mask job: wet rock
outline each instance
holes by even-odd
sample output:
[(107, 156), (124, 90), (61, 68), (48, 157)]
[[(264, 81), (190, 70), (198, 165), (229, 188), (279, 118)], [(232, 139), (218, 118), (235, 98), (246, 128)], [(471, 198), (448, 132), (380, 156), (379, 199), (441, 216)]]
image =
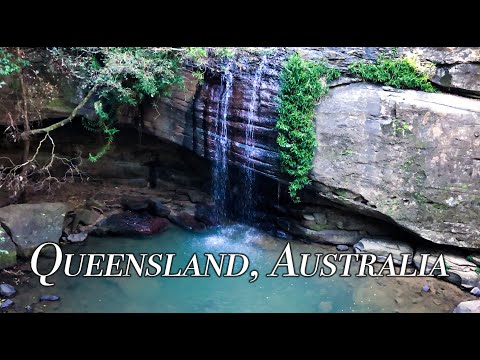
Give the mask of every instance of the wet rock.
[(12, 306), (15, 303), (11, 300), (9, 299), (8, 299), (4, 300), (4, 301), (0, 303), (0, 309), (6, 309)]
[(88, 233), (84, 232), (80, 232), (82, 233), (72, 234), (68, 235), (67, 240), (71, 242), (82, 242), (88, 237)]
[(356, 231), (334, 230), (313, 230), (302, 226), (295, 222), (288, 219), (283, 218), (278, 220), (278, 225), (284, 230), (292, 234), (309, 240), (313, 242), (337, 245), (341, 244), (352, 245), (358, 242), (363, 237), (360, 233)]
[(109, 235), (122, 236), (148, 235), (160, 232), (166, 230), (170, 224), (168, 220), (160, 217), (156, 217), (146, 213), (135, 213), (127, 211), (119, 214), (115, 214), (103, 220), (97, 224), (97, 228), (92, 231), (92, 235), (101, 236)]
[(350, 248), (346, 245), (339, 244), (341, 245), (337, 245), (336, 248), (339, 251), (348, 251), (349, 249)]
[(480, 300), (475, 300), (471, 301), (460, 302), (454, 310), (453, 313), (480, 313)]
[(12, 286), (8, 284), (0, 284), (0, 295), (7, 297), (9, 297), (15, 294), (16, 293), (16, 289)]
[(217, 217), (214, 206), (204, 204), (200, 204), (196, 206), (195, 215), (195, 219), (207, 225), (208, 226), (214, 226), (219, 225), (220, 221), (217, 218)]
[(121, 200), (121, 204), (124, 209), (136, 212), (145, 211), (149, 208), (150, 204), (150, 202), (148, 198), (140, 197), (123, 197)]
[(188, 230), (199, 231), (205, 230), (206, 227), (204, 223), (197, 221), (194, 216), (186, 212), (179, 212), (181, 213), (171, 215), (169, 216), (169, 220), (173, 222), (175, 224), (179, 226)]
[(187, 190), (186, 192), (189, 199), (192, 203), (199, 203), (208, 201), (208, 195), (204, 193), (197, 190)]
[(167, 217), (170, 213), (170, 209), (166, 206), (163, 204), (164, 200), (159, 198), (150, 198), (149, 201), (149, 210), (152, 215), (160, 217)]
[(48, 242), (58, 243), (62, 235), (64, 219), (67, 208), (66, 204), (62, 203), (41, 203), (37, 204), (18, 204), (0, 208), (0, 221), (7, 226), (11, 234), (11, 239), (17, 246), (17, 255), (24, 257), (30, 257), (38, 246), (43, 243)]
[(422, 291), (427, 292), (431, 291), (430, 290), (430, 287), (428, 285), (424, 285), (422, 288)]
[(95, 210), (91, 209), (80, 209), (75, 212), (71, 227), (71, 231), (73, 232), (77, 229), (79, 225), (89, 226), (90, 225), (95, 224), (102, 215), (102, 214)]
[(413, 248), (407, 243), (390, 239), (372, 239), (364, 238), (354, 245), (355, 253), (369, 253), (373, 254), (377, 256), (377, 261), (381, 262), (385, 261), (389, 254), (392, 254), (393, 262), (396, 264), (401, 264), (402, 260), (402, 254), (410, 254), (408, 264), (412, 264), (413, 252)]
[(60, 299), (60, 297), (55, 295), (42, 295), (39, 300), (42, 301), (59, 301)]
[(471, 289), (476, 286), (477, 282), (480, 281), (480, 274), (476, 273), (476, 265), (470, 261), (467, 260), (464, 255), (455, 252), (451, 250), (446, 251), (435, 248), (418, 247), (413, 260), (416, 267), (420, 269), (422, 254), (429, 254), (427, 261), (426, 271), (429, 273), (440, 255), (443, 254), (445, 263), (449, 277), (443, 277), (441, 278), (459, 286), (465, 287), (467, 289)]
[(471, 291), (470, 293), (475, 296), (478, 297), (480, 297), (480, 288), (478, 287), (474, 287)]
[(12, 241), (9, 236), (0, 224), (0, 270), (6, 268), (12, 267), (17, 263), (16, 254), (17, 256), (16, 246)]

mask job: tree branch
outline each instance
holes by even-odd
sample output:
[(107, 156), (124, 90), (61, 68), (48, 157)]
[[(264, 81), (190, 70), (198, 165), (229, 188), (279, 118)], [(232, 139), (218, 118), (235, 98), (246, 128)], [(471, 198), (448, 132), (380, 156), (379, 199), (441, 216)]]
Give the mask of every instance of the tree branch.
[(28, 139), (30, 136), (43, 133), (48, 133), (71, 122), (75, 117), (80, 109), (83, 108), (88, 101), (93, 95), (97, 87), (96, 85), (91, 88), (87, 95), (85, 97), (77, 106), (72, 112), (69, 117), (56, 123), (44, 128), (31, 130), (30, 131), (26, 131), (21, 134), (21, 138), (24, 140)]

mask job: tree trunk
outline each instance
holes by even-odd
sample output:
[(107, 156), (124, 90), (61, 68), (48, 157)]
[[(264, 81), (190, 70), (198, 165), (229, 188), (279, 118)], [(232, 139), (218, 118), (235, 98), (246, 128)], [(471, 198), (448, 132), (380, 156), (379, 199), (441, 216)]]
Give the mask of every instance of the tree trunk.
[[(22, 99), (22, 113), (24, 128), (24, 132), (30, 132), (30, 126), (28, 112), (27, 99), (27, 88), (25, 85), (23, 70), (22, 68), (19, 75), (20, 81), (20, 87)], [(28, 166), (24, 166), (21, 170), (19, 182), (19, 190), (17, 196), (16, 202), (23, 203), (26, 199), (26, 191), (25, 187), (26, 179), (28, 175)], [(29, 159), (30, 149), (30, 138), (28, 137), (24, 139), (24, 148), (22, 158), (22, 163), (26, 163)], [(17, 46), (17, 57), (21, 58), (24, 52)]]

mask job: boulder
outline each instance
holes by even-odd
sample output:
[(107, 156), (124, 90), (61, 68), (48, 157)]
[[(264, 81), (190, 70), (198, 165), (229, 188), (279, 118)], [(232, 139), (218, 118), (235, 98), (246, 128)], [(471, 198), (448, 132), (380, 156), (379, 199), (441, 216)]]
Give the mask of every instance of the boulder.
[(480, 300), (475, 300), (471, 301), (460, 302), (454, 310), (453, 313), (480, 313)]
[(72, 231), (75, 231), (77, 229), (78, 225), (83, 225), (88, 226), (96, 223), (98, 220), (102, 215), (102, 214), (95, 210), (91, 209), (82, 208), (77, 210), (76, 209), (75, 213), (71, 228)]
[(427, 265), (426, 269), (429, 273), (436, 262), (440, 254), (443, 254), (447, 270), (449, 277), (443, 277), (441, 278), (458, 285), (470, 289), (476, 286), (476, 285), (480, 280), (480, 275), (476, 271), (476, 265), (470, 261), (464, 256), (451, 250), (446, 251), (436, 248), (418, 247), (413, 260), (417, 268), (420, 268), (421, 258), (421, 254), (428, 254), (430, 255), (427, 260)]
[(480, 297), (480, 288), (478, 287), (474, 287), (471, 291), (470, 293), (475, 296), (478, 297)]
[[(372, 217), (387, 218), (425, 239), (435, 243), (468, 248), (480, 248), (480, 204), (478, 200), (480, 168), (480, 162), (477, 155), (480, 144), (480, 101), (449, 94), (404, 90), (388, 91), (380, 86), (363, 83), (356, 83), (330, 89), (316, 109), (316, 148), (311, 175), (312, 183), (317, 190), (317, 195), (342, 204), (348, 208)], [(341, 149), (349, 150), (349, 155), (342, 155)]]
[(121, 200), (121, 204), (124, 209), (136, 212), (145, 211), (150, 207), (150, 202), (148, 198), (144, 197), (123, 197)]
[(164, 200), (159, 198), (150, 198), (149, 201), (149, 210), (152, 215), (160, 217), (167, 217), (170, 213), (170, 209), (166, 206), (164, 204)]
[(435, 74), (431, 79), (433, 83), (450, 91), (457, 92), (468, 96), (480, 98), (480, 63), (464, 63), (462, 64), (457, 64), (446, 66), (441, 66), (437, 67)]
[(348, 251), (349, 249), (350, 248), (346, 245), (344, 245), (340, 244), (342, 245), (337, 245), (336, 248), (338, 251)]
[(98, 223), (96, 228), (92, 231), (91, 235), (102, 236), (108, 235), (123, 236), (148, 235), (161, 232), (167, 229), (170, 223), (167, 219), (153, 216), (146, 213), (135, 213), (127, 210), (126, 212), (115, 214), (105, 219)]
[(2, 296), (9, 297), (15, 294), (16, 292), (15, 288), (12, 286), (8, 284), (0, 284), (0, 295)]
[(374, 239), (364, 238), (354, 245), (355, 253), (370, 253), (376, 255), (377, 261), (381, 262), (385, 262), (386, 258), (391, 254), (393, 259), (393, 262), (399, 266), (402, 262), (402, 254), (410, 254), (408, 264), (412, 264), (413, 252), (413, 248), (408, 244), (404, 242), (399, 241), (390, 239)]
[(8, 299), (5, 300), (1, 302), (0, 303), (0, 309), (6, 309), (12, 306), (15, 303), (12, 300)]
[(196, 231), (200, 231), (205, 230), (206, 227), (204, 223), (197, 221), (193, 215), (186, 212), (179, 212), (181, 213), (174, 214), (170, 214), (169, 219), (171, 221), (175, 224), (179, 226), (188, 230)]
[(2, 227), (0, 223), (0, 270), (6, 268), (13, 267), (17, 262), (16, 258), (17, 252), (15, 244), (11, 240), (6, 231)]
[(65, 214), (67, 210), (66, 204), (62, 203), (39, 203), (37, 204), (18, 204), (0, 208), (0, 220), (8, 229), (11, 235), (11, 238), (17, 247), (17, 255), (24, 257), (30, 257), (38, 246), (43, 243), (48, 242), (58, 243), (62, 235), (63, 225)]
[(200, 191), (196, 190), (187, 190), (186, 193), (188, 197), (192, 203), (198, 203), (207, 202), (209, 198), (208, 195)]

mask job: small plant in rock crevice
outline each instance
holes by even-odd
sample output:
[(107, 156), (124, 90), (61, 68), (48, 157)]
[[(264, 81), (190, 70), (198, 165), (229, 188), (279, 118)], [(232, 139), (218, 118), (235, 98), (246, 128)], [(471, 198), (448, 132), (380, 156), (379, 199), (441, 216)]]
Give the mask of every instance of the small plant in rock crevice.
[(401, 89), (415, 89), (427, 92), (436, 92), (436, 89), (429, 80), (428, 69), (422, 67), (414, 56), (405, 56), (397, 57), (393, 51), (391, 55), (381, 55), (372, 63), (362, 61), (354, 62), (347, 67), (353, 74), (362, 78), (367, 81), (386, 85)]

